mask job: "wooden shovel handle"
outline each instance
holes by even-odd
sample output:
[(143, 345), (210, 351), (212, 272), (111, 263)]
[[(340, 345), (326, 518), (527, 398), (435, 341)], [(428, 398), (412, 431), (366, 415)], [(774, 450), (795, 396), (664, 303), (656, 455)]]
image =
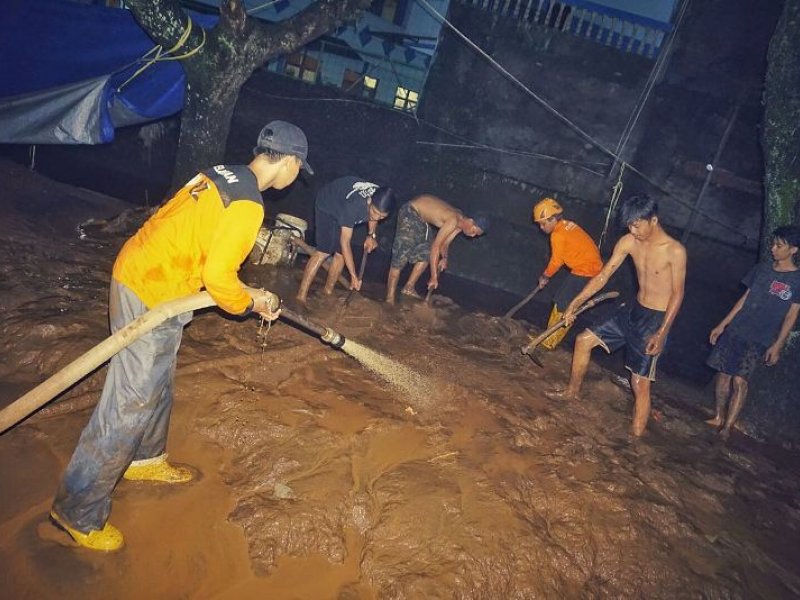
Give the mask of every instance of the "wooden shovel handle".
[(543, 289), (541, 285), (537, 285), (526, 297), (524, 297), (521, 301), (515, 305), (505, 313), (504, 318), (510, 318), (524, 306), (542, 289)]
[[(527, 354), (533, 350), (543, 341), (554, 332), (563, 327), (565, 323), (565, 319), (561, 319), (556, 323), (548, 328), (528, 344), (521, 347), (522, 354)], [(596, 296), (585, 303), (575, 311), (574, 316), (576, 317), (585, 311), (590, 309), (599, 303), (619, 296), (619, 292), (615, 291), (612, 291)]]

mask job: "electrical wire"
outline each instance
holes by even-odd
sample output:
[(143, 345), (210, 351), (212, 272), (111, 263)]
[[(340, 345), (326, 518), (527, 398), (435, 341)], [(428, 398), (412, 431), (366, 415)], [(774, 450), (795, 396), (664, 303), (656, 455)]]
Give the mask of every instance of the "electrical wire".
[[(667, 63), (667, 59), (682, 23), (689, 4), (691, 0), (684, 0), (679, 9), (675, 25), (667, 41), (662, 47), (634, 108), (630, 115), (616, 148), (615, 153), (618, 157), (622, 155), (647, 101), (651, 94), (656, 82), (661, 76)], [(619, 161), (616, 156), (609, 174), (614, 172)]]

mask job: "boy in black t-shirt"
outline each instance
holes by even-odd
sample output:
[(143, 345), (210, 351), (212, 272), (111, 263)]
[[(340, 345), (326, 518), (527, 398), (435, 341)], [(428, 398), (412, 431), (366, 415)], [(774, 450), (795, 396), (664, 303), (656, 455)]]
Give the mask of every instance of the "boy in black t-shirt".
[[(714, 347), (706, 363), (718, 372), (715, 386), (716, 416), (705, 422), (719, 428), (719, 435), (726, 440), (746, 400), (749, 378), (759, 361), (771, 366), (777, 363), (786, 340), (794, 326), (800, 309), (800, 271), (795, 263), (800, 245), (800, 227), (784, 226), (774, 230), (771, 251), (774, 262), (757, 264), (742, 280), (747, 289), (728, 314), (710, 333), (710, 342)], [(727, 417), (723, 416), (727, 405)]]
[(316, 251), (307, 262), (296, 298), (302, 305), (306, 303), (310, 286), (320, 267), (328, 257), (333, 256), (323, 293), (330, 295), (341, 272), (346, 267), (350, 275), (350, 290), (360, 290), (361, 284), (355, 266), (351, 246), (353, 227), (368, 222), (368, 232), (364, 245), (364, 251), (370, 253), (378, 246), (376, 229), (379, 221), (385, 219), (394, 208), (395, 196), (391, 187), (382, 187), (354, 175), (339, 178), (322, 187), (316, 196), (315, 211)]

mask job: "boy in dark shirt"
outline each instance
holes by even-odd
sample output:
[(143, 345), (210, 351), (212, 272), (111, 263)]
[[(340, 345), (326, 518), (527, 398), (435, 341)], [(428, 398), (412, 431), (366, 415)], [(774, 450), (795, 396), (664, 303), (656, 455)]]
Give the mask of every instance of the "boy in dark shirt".
[(773, 262), (757, 264), (742, 280), (747, 289), (727, 315), (710, 333), (710, 342), (714, 347), (706, 363), (718, 372), (715, 385), (716, 415), (706, 423), (719, 428), (719, 435), (726, 440), (744, 404), (748, 390), (748, 379), (760, 360), (768, 366), (776, 364), (788, 336), (795, 324), (800, 308), (800, 271), (795, 263), (800, 243), (800, 227), (784, 226), (774, 230), (771, 250)]

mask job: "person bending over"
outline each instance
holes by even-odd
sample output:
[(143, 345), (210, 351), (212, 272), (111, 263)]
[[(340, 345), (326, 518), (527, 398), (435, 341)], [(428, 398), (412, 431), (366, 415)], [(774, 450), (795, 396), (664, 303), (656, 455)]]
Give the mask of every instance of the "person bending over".
[[(563, 218), (563, 207), (553, 198), (544, 198), (533, 208), (533, 218), (541, 231), (550, 237), (551, 257), (544, 271), (538, 280), (538, 287), (543, 289), (564, 264), (570, 271), (553, 295), (554, 302), (546, 327), (550, 327), (562, 319), (564, 310), (591, 278), (598, 275), (603, 265), (598, 247), (587, 233), (576, 223)], [(571, 328), (566, 326), (559, 329), (542, 341), (540, 345), (549, 350), (555, 349)]]
[(368, 182), (357, 176), (343, 176), (329, 183), (318, 192), (315, 205), (316, 235), (317, 249), (306, 264), (296, 299), (302, 304), (306, 303), (310, 286), (320, 267), (329, 256), (334, 255), (323, 292), (330, 295), (345, 265), (350, 275), (350, 290), (360, 290), (362, 282), (358, 278), (351, 247), (354, 226), (368, 222), (368, 232), (364, 245), (364, 252), (372, 252), (377, 246), (377, 223), (388, 216), (394, 207), (395, 195), (391, 187), (381, 187), (374, 183)]
[[(388, 278), (386, 302), (394, 304), (401, 271), (409, 261), (413, 263), (412, 271), (400, 293), (419, 299), (421, 298), (414, 288), (429, 263), (431, 268), (431, 274), (428, 289), (437, 289), (439, 273), (447, 268), (448, 255), (450, 244), (461, 232), (468, 237), (474, 237), (484, 234), (488, 228), (488, 220), (485, 216), (468, 217), (442, 199), (425, 193), (404, 204), (398, 212), (398, 222), (392, 252), (392, 260)], [(431, 227), (439, 228), (434, 238), (431, 232)]]
[[(110, 288), (109, 319), (112, 332), (118, 331), (157, 305), (194, 294), (205, 288), (223, 312), (240, 316), (256, 313), (270, 320), (277, 318), (264, 297), (254, 302), (238, 277), (238, 269), (253, 247), (264, 217), (261, 192), (269, 188), (284, 189), (294, 182), (301, 167), (313, 173), (306, 161), (308, 145), (304, 132), (293, 124), (274, 120), (261, 129), (252, 161), (247, 165), (218, 165), (200, 172), (173, 196), (124, 245), (114, 263)], [(111, 510), (111, 495), (120, 478), (174, 484), (192, 480), (192, 471), (167, 461), (166, 444), (173, 399), (173, 379), (183, 328), (192, 318), (191, 311), (168, 319), (121, 350), (110, 361), (101, 398), (82, 433), (56, 493), (50, 515), (55, 524), (67, 532), (79, 545), (93, 550), (112, 551), (123, 547), (123, 534), (107, 521)]]

